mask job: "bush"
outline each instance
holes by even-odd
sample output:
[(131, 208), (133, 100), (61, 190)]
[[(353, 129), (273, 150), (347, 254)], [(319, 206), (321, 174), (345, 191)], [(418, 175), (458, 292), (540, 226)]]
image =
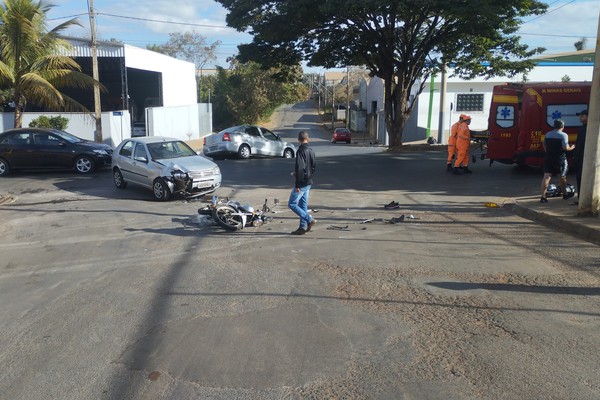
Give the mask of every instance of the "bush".
[(50, 117), (44, 116), (40, 116), (30, 122), (29, 127), (36, 128), (56, 129), (61, 130), (66, 130), (70, 119), (60, 116)]

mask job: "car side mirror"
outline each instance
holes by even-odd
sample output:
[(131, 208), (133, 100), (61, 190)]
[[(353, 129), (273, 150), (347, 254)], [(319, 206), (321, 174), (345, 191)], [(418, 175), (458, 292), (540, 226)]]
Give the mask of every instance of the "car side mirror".
[(146, 163), (148, 162), (147, 158), (142, 156), (137, 156), (139, 157), (134, 157), (134, 160), (137, 161)]
[(281, 140), (281, 139), (280, 135), (276, 134), (275, 137), (276, 135), (277, 140)]

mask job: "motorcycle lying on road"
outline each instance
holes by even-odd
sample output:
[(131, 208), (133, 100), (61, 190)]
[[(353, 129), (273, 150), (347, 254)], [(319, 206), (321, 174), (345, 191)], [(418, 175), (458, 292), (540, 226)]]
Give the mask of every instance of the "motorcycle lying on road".
[(217, 199), (213, 196), (213, 204), (198, 209), (198, 214), (208, 216), (217, 224), (224, 229), (228, 231), (237, 231), (247, 227), (258, 227), (266, 223), (270, 222), (271, 218), (267, 217), (264, 213), (268, 211), (266, 200), (262, 210), (256, 211), (248, 204), (243, 205), (239, 202), (227, 199)]

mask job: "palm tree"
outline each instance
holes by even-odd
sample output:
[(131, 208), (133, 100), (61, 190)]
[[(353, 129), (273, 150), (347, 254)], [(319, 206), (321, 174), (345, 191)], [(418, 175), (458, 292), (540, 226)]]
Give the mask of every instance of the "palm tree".
[(46, 25), (46, 13), (54, 6), (32, 0), (4, 0), (4, 5), (0, 7), (0, 89), (8, 89), (15, 106), (14, 124), (16, 128), (22, 126), (23, 111), (28, 103), (53, 109), (68, 111), (88, 111), (85, 107), (60, 92), (59, 88), (93, 88), (94, 79), (82, 72), (80, 67), (73, 58), (65, 55), (70, 47), (69, 43), (59, 37), (59, 33), (71, 26), (80, 24), (74, 19), (69, 20), (48, 31)]

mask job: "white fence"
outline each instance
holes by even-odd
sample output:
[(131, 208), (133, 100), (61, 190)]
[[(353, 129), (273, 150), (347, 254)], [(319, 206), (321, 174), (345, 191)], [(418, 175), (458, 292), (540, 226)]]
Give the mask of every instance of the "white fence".
[[(203, 103), (186, 106), (146, 108), (147, 135), (152, 136), (166, 136), (173, 137), (183, 140), (198, 139), (212, 132), (212, 104)], [(115, 147), (123, 140), (131, 137), (131, 119), (128, 110), (120, 111), (103, 112), (101, 115), (102, 125), (103, 142)], [(70, 120), (65, 130), (81, 138), (93, 141), (96, 127), (94, 118), (88, 113), (29, 113), (24, 113), (22, 127), (28, 127), (31, 121), (43, 115), (48, 117), (61, 116)], [(0, 132), (14, 127), (14, 113), (4, 112), (0, 121)]]

